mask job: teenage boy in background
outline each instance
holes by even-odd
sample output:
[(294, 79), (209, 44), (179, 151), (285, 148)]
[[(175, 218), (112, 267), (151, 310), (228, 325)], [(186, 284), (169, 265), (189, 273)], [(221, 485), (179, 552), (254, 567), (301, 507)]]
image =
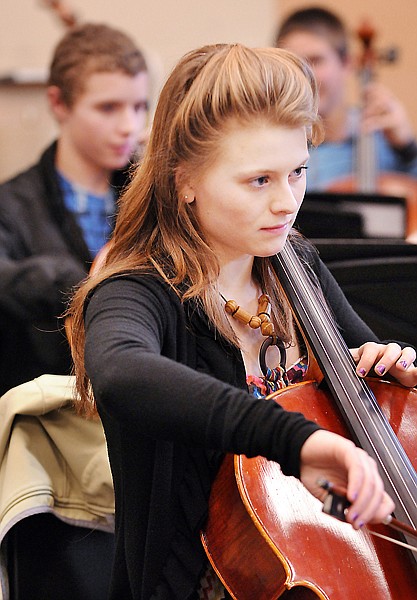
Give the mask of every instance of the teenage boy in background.
[(69, 292), (85, 277), (96, 254), (108, 239), (113, 227), (118, 196), (127, 181), (129, 164), (135, 156), (146, 127), (148, 100), (148, 73), (143, 55), (131, 38), (120, 31), (102, 24), (86, 24), (70, 30), (57, 45), (51, 62), (47, 93), (50, 108), (59, 128), (58, 138), (41, 156), (39, 162), (0, 186), (0, 393), (44, 373), (69, 374), (71, 364), (68, 346), (59, 317), (64, 311)]

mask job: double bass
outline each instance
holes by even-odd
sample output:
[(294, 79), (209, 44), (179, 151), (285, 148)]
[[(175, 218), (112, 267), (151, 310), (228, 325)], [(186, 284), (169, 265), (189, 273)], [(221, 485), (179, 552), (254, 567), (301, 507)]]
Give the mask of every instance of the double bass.
[[(379, 171), (377, 165), (375, 143), (373, 133), (366, 133), (360, 132), (356, 141), (354, 173), (350, 177), (344, 178), (332, 184), (328, 191), (334, 192), (385, 195), (405, 199), (406, 215), (406, 236), (409, 241), (417, 242), (417, 179), (404, 173)], [(375, 76), (375, 66), (380, 59), (388, 62), (393, 62), (396, 58), (396, 53), (393, 48), (382, 53), (376, 52), (374, 48), (375, 30), (368, 22), (364, 22), (357, 32), (362, 48), (362, 52), (359, 58), (358, 72), (359, 86), (362, 93)]]
[(57, 16), (60, 22), (66, 27), (71, 28), (78, 24), (79, 20), (77, 15), (69, 5), (67, 5), (65, 1), (59, 0), (41, 0), (45, 7), (51, 9)]
[[(321, 502), (309, 494), (298, 480), (284, 476), (277, 464), (260, 457), (226, 456), (212, 489), (208, 522), (201, 536), (209, 560), (232, 597), (237, 600), (274, 600), (279, 598), (295, 600), (351, 600), (368, 596), (376, 600), (417, 600), (417, 556), (407, 548), (417, 542), (395, 532), (385, 525), (371, 526), (356, 531), (348, 524), (323, 513)], [(366, 450), (376, 461), (388, 492), (396, 503), (395, 516), (415, 531), (417, 523), (417, 446), (415, 442), (415, 429), (417, 421), (417, 390), (380, 380), (363, 380), (356, 375), (355, 364), (324, 302), (288, 240), (286, 246), (273, 261), (280, 282), (292, 308), (295, 319), (314, 358), (311, 362), (310, 380), (292, 385), (276, 393), (275, 400), (288, 410), (298, 411), (328, 429), (352, 439)]]

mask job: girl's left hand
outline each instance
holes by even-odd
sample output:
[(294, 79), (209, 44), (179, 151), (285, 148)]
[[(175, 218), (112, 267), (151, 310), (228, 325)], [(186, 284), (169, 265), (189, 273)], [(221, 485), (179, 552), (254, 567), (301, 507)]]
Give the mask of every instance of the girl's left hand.
[(414, 364), (416, 357), (416, 351), (410, 347), (401, 348), (397, 343), (381, 344), (373, 342), (368, 342), (357, 348), (351, 350), (352, 355), (356, 363), (356, 372), (361, 377), (365, 377), (373, 370), (372, 375), (376, 375), (382, 377), (388, 373), (406, 387), (413, 387), (417, 385), (417, 368)]

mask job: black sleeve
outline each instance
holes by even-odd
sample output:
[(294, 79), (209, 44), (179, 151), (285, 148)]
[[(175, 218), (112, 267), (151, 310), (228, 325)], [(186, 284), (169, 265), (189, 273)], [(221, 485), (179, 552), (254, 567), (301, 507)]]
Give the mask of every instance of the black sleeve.
[[(24, 175), (14, 181), (3, 184), (0, 189), (0, 311), (20, 321), (38, 321), (60, 315), (68, 299), (66, 294), (86, 276), (85, 267), (81, 260), (68, 250), (59, 229), (51, 219), (44, 204), (39, 200), (45, 192), (37, 179)], [(14, 189), (19, 185), (19, 190)]]
[(89, 302), (86, 312), (86, 365), (97, 402), (115, 421), (133, 424), (138, 434), (188, 444), (203, 445), (212, 449), (250, 456), (262, 455), (279, 462), (286, 473), (298, 475), (299, 455), (302, 444), (318, 427), (299, 414), (286, 412), (275, 402), (255, 399), (246, 392), (222, 382), (212, 376), (197, 371), (164, 354), (171, 340), (175, 339), (181, 312), (166, 289), (161, 286), (156, 290), (135, 280), (119, 279), (106, 282), (96, 290)]
[(22, 321), (49, 319), (51, 315), (58, 316), (62, 313), (68, 299), (68, 295), (72, 288), (80, 282), (86, 275), (83, 265), (69, 254), (65, 255), (43, 254), (17, 259), (12, 256), (10, 250), (15, 242), (13, 234), (0, 223), (0, 310)]

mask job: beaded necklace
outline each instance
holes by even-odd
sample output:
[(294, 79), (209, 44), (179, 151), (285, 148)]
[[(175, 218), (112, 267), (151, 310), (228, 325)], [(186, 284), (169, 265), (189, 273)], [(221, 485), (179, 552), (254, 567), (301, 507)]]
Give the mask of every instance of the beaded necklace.
[(271, 346), (277, 346), (280, 352), (280, 367), (285, 375), (286, 359), (286, 351), (284, 345), (278, 338), (275, 333), (274, 325), (270, 320), (270, 315), (267, 311), (270, 301), (269, 297), (263, 293), (258, 299), (258, 314), (252, 315), (243, 309), (233, 300), (228, 300), (221, 294), (220, 294), (225, 303), (225, 311), (233, 318), (254, 329), (260, 328), (262, 335), (266, 337), (261, 346), (259, 352), (259, 362), (263, 375), (266, 376), (270, 370), (266, 364), (266, 351)]

